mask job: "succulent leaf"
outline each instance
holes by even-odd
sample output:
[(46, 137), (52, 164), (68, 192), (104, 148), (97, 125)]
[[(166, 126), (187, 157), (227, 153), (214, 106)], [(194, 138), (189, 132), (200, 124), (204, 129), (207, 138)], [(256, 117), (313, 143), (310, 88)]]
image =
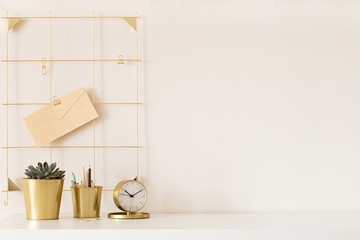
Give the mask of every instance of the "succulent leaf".
[(36, 175), (40, 175), (41, 174), (35, 167), (31, 166), (28, 167), (28, 168), (30, 172), (34, 173)]
[(47, 162), (44, 162), (43, 166), (44, 172), (46, 175), (48, 173), (49, 167), (49, 166)]
[(65, 171), (62, 171), (58, 169), (60, 168), (56, 168), (56, 163), (52, 163), (50, 166), (47, 162), (44, 162), (43, 164), (39, 162), (36, 167), (32, 166), (28, 166), (28, 168), (24, 172), (27, 177), (31, 179), (60, 179), (64, 178), (65, 174)]
[(55, 170), (56, 164), (57, 163), (52, 163), (49, 168), (49, 172), (53, 172), (54, 168)]

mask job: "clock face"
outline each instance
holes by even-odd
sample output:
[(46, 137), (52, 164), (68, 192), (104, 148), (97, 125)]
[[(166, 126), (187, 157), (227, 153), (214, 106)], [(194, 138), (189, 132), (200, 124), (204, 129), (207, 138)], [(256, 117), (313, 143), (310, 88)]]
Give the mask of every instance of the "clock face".
[(119, 204), (123, 211), (124, 210), (130, 212), (135, 212), (141, 209), (145, 205), (147, 198), (147, 193), (145, 188), (144, 185), (139, 182), (134, 180), (130, 180), (130, 181), (125, 182), (121, 187), (118, 192), (118, 200)]

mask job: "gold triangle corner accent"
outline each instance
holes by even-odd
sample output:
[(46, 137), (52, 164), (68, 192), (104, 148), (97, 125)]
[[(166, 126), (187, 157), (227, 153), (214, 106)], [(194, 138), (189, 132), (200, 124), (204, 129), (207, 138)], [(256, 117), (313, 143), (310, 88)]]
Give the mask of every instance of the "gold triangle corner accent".
[(9, 177), (8, 180), (8, 191), (19, 191), (20, 189)]
[(125, 17), (123, 18), (136, 32), (137, 30), (137, 18), (133, 18)]
[(20, 20), (20, 17), (19, 19), (15, 18), (13, 19), (7, 19), (7, 29), (8, 31), (12, 29)]

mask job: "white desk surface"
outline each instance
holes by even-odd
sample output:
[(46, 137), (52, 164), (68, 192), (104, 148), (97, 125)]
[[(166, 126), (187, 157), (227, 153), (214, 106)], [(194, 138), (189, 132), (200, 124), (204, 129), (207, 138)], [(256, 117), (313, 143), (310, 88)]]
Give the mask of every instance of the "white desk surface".
[[(0, 220), (0, 239), (4, 234), (21, 239), (49, 239), (49, 233), (52, 239), (62, 239), (66, 238), (73, 239), (83, 236), (87, 239), (112, 238), (128, 237), (132, 240), (141, 239), (216, 239), (268, 239), (287, 239), (291, 240), (302, 239), (310, 240), (329, 239), (337, 239), (341, 240), (352, 239), (360, 240), (360, 213), (353, 213), (283, 214), (254, 214), (151, 214), (151, 219), (127, 220), (118, 220), (108, 219), (106, 214), (99, 219), (75, 219), (69, 214), (61, 215), (59, 220), (26, 220), (25, 215), (19, 214)], [(43, 231), (52, 231), (47, 234), (38, 234)]]

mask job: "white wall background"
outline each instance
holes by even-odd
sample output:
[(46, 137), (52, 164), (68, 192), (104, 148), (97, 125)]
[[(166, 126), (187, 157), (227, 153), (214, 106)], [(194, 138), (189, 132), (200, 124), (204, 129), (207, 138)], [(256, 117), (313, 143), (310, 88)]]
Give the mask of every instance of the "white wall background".
[[(144, 144), (142, 172), (150, 194), (147, 210), (153, 212), (261, 212), (360, 211), (360, 111), (358, 105), (360, 101), (360, 57), (360, 2), (348, 0), (285, 1), (281, 0), (265, 1), (229, 1), (180, 1), (176, 0), (130, 1), (107, 0), (97, 1), (1, 0), (0, 5), (3, 17), (6, 10), (12, 15), (47, 15), (51, 9), (53, 16), (91, 15), (92, 10), (101, 15), (134, 15), (137, 10), (143, 17), (144, 69), (143, 73), (144, 85), (145, 118)], [(23, 211), (22, 193), (11, 193), (9, 207), (0, 206), (2, 214)], [(104, 193), (103, 212), (116, 210), (112, 203), (111, 193)], [(62, 212), (71, 212), (70, 194), (64, 193)], [(114, 165), (122, 167), (120, 161), (110, 162), (99, 173), (99, 179)], [(37, 161), (36, 156), (27, 155), (30, 161)], [(127, 173), (112, 180), (121, 180)]]

